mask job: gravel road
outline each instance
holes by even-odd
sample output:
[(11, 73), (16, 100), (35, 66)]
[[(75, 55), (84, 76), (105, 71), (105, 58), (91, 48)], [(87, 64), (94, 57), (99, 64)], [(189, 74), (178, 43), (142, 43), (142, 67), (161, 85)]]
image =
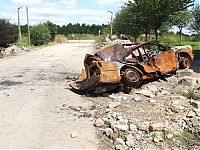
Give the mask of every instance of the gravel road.
[[(22, 54), (12, 57), (0, 59), (0, 137), (0, 148), (76, 148), (97, 148), (99, 143), (98, 139), (95, 135), (95, 130), (92, 119), (84, 117), (79, 118), (72, 113), (72, 110), (68, 109), (69, 106), (89, 106), (93, 104), (85, 97), (76, 94), (67, 89), (67, 82), (65, 78), (74, 76), (80, 72), (85, 54), (94, 50), (94, 45), (91, 43), (73, 43), (61, 44), (48, 47)], [(69, 135), (74, 132), (78, 135), (74, 139)]]

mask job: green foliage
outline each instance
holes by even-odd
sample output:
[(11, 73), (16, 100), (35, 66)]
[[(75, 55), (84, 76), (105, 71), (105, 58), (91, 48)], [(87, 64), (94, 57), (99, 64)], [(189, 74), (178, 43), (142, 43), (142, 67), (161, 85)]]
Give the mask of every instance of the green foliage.
[(182, 94), (189, 99), (198, 100), (200, 100), (200, 94), (195, 92), (194, 91), (190, 89), (191, 90), (189, 90), (185, 93)]
[(190, 28), (191, 28), (191, 30), (195, 33), (199, 35), (200, 33), (200, 5), (198, 4), (193, 8), (192, 12), (193, 16), (193, 21)]
[(180, 37), (180, 43), (182, 43), (182, 30), (183, 28), (189, 26), (187, 25), (191, 22), (192, 16), (192, 14), (188, 11), (180, 11), (178, 12), (174, 15), (172, 17), (172, 22), (173, 22), (172, 24), (176, 26), (177, 28), (178, 26)]
[(38, 24), (40, 25), (33, 26), (30, 31), (31, 35), (30, 33), (31, 41), (31, 43), (36, 46), (45, 44), (49, 42), (51, 37), (50, 32), (47, 26), (43, 24)]
[(0, 47), (6, 47), (10, 44), (15, 42), (17, 39), (18, 32), (17, 31), (17, 26), (10, 23), (9, 22), (8, 20), (4, 19), (0, 19)]
[[(117, 30), (120, 28), (125, 28), (130, 24), (130, 26), (134, 27), (135, 30), (141, 30), (146, 36), (147, 38), (147, 34), (149, 34), (151, 30), (154, 32), (156, 40), (158, 39), (158, 34), (160, 30), (164, 23), (170, 19), (170, 16), (179, 11), (183, 11), (193, 4), (194, 0), (134, 0), (133, 2), (129, 1), (117, 15), (115, 19), (115, 23), (118, 23)], [(132, 29), (131, 28), (127, 28), (128, 29), (128, 33), (131, 34)], [(124, 21), (123, 23), (120, 21)]]
[(50, 32), (51, 37), (51, 41), (55, 41), (54, 40), (58, 31), (58, 26), (57, 25), (52, 23), (53, 22), (48, 21), (45, 23), (43, 24), (46, 25), (48, 28)]

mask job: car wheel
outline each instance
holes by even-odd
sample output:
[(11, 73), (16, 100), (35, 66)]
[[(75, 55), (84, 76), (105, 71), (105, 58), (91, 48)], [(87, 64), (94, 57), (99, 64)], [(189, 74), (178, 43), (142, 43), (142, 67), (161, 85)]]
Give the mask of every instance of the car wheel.
[(180, 56), (179, 64), (179, 68), (183, 69), (188, 68), (190, 67), (191, 63), (191, 59), (190, 58), (186, 56), (182, 56), (181, 58)]
[(141, 77), (140, 74), (136, 69), (132, 68), (128, 68), (124, 70), (122, 78), (122, 83), (126, 86), (131, 86), (131, 87), (139, 85), (141, 81)]

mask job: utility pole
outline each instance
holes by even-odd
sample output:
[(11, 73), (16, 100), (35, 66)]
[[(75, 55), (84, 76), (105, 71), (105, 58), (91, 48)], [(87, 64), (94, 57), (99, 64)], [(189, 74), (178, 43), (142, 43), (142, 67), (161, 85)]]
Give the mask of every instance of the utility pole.
[(20, 24), (19, 11), (22, 7), (20, 7), (17, 9), (18, 17), (18, 36), (20, 44), (22, 44), (21, 41), (21, 31)]
[(29, 22), (29, 18), (28, 7), (26, 7), (27, 20), (27, 24), (28, 34), (28, 42), (29, 46), (31, 43), (30, 39), (30, 35)]
[(112, 39), (113, 29), (113, 12), (111, 11), (107, 11), (111, 13), (111, 18), (110, 31), (110, 35)]

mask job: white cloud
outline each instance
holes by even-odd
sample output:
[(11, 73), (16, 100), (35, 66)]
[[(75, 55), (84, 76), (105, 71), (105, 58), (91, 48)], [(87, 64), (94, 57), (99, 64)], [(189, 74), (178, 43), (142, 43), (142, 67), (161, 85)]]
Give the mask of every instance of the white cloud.
[(61, 3), (69, 5), (75, 5), (77, 2), (77, 0), (62, 0)]
[(128, 2), (128, 0), (104, 0), (106, 1), (102, 0), (96, 0), (96, 2), (97, 4), (105, 6), (106, 5), (112, 5), (110, 4), (119, 6), (125, 3), (126, 2)]
[(42, 3), (43, 0), (12, 0), (13, 3), (22, 4), (27, 5), (38, 4)]

